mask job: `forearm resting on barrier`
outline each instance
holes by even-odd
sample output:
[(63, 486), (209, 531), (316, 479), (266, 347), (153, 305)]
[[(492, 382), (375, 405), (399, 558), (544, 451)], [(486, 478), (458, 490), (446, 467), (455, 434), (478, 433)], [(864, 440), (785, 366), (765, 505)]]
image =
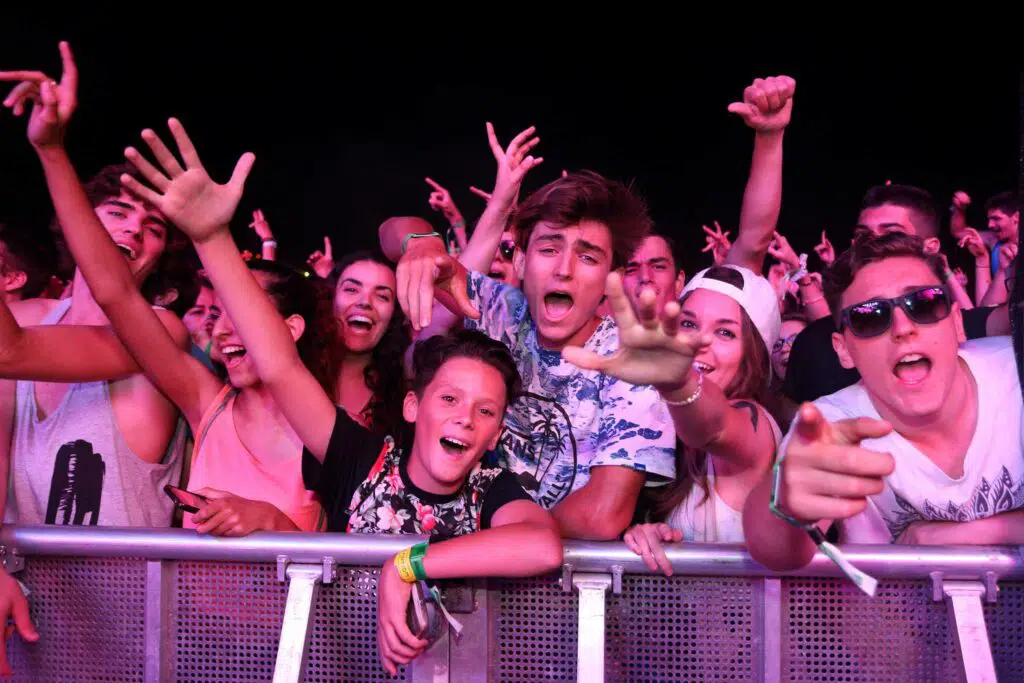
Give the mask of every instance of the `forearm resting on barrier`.
[(918, 545), (1024, 545), (1024, 510), (1016, 510), (981, 519), (965, 522), (919, 521), (911, 524), (899, 539), (899, 543)]
[(584, 486), (570, 494), (552, 510), (552, 515), (556, 521), (564, 538), (605, 541), (619, 539), (630, 523), (641, 491), (645, 481), (645, 473), (622, 466), (599, 466), (591, 468), (591, 478)]
[[(486, 530), (431, 545), (423, 560), (423, 569), (430, 579), (473, 577), (524, 577), (545, 574), (558, 568), (562, 565), (563, 549), (556, 525), (547, 513), (531, 502), (517, 501), (506, 505), (495, 513), (494, 527)], [(506, 512), (506, 508), (511, 508), (506, 516), (514, 515), (522, 517), (521, 521), (498, 525), (498, 516)], [(522, 510), (529, 506), (537, 509), (522, 514)]]

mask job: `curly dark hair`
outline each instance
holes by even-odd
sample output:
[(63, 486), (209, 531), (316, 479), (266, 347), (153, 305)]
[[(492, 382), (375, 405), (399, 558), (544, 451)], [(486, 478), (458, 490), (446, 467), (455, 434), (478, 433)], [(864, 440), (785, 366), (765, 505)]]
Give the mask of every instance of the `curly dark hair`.
[(276, 262), (263, 260), (253, 260), (248, 263), (249, 270), (265, 274), (268, 280), (266, 289), (283, 318), (298, 314), (305, 322), (305, 330), (296, 342), (299, 355), (304, 364), (329, 396), (334, 396), (340, 368), (337, 340), (337, 322), (333, 313), (333, 298), (331, 290), (323, 281), (308, 277), (298, 271)]
[[(404, 357), (412, 341), (410, 327), (401, 308), (396, 301), (393, 314), (382, 337), (371, 353), (371, 359), (364, 371), (365, 384), (373, 393), (369, 408), (372, 430), (376, 433), (401, 438), (409, 428), (403, 416), (403, 405), (407, 387), (404, 363)], [(335, 268), (340, 286), (343, 272), (349, 267), (360, 262), (372, 262), (393, 270), (393, 265), (381, 255), (368, 251), (349, 253)]]

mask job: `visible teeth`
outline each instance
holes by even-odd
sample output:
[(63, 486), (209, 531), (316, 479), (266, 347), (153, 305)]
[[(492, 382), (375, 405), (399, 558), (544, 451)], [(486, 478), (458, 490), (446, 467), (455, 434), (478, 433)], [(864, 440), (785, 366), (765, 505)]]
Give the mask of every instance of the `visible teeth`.
[(706, 363), (700, 362), (694, 362), (693, 367), (702, 373), (706, 373), (711, 371), (712, 367)]
[(450, 437), (443, 437), (442, 440), (457, 447), (464, 448), (468, 447), (468, 444), (458, 439)]
[(128, 255), (129, 259), (134, 260), (136, 257), (136, 253), (134, 249), (129, 246), (122, 244), (117, 244), (118, 247)]
[(368, 325), (372, 325), (372, 320), (365, 316), (355, 315), (348, 318), (348, 322), (351, 323), (355, 322), (358, 323), (363, 323)]
[(245, 347), (238, 345), (231, 345), (222, 347), (221, 352), (225, 354), (230, 354), (237, 353), (245, 351)]
[(913, 353), (910, 354), (906, 354), (900, 358), (899, 363), (910, 363), (925, 359), (924, 358), (923, 354)]

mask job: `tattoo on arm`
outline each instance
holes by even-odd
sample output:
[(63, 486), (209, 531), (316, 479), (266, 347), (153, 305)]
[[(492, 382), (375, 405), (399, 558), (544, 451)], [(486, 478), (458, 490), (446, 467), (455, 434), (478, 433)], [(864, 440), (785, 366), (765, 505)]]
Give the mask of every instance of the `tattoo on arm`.
[(748, 409), (750, 412), (750, 419), (755, 433), (758, 429), (759, 419), (759, 411), (756, 405), (750, 401), (742, 400), (731, 402), (731, 406), (735, 409)]

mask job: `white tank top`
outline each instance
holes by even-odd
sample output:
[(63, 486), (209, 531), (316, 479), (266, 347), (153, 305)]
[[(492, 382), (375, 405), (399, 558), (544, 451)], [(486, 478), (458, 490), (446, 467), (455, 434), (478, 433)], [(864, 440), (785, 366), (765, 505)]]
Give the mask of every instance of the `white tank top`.
[[(671, 528), (682, 531), (684, 542), (711, 543), (743, 543), (742, 510), (735, 510), (722, 500), (716, 491), (713, 458), (707, 453), (707, 477), (709, 493), (705, 499), (703, 488), (695, 484), (686, 499), (673, 509), (666, 521)], [(782, 436), (781, 431), (774, 419), (764, 411), (761, 417), (767, 417), (775, 438), (776, 445), (780, 444)]]
[[(161, 527), (170, 526), (174, 506), (162, 490), (165, 484), (179, 482), (187, 426), (181, 418), (163, 460), (152, 464), (141, 460), (128, 446), (117, 424), (107, 381), (72, 384), (55, 410), (43, 419), (39, 419), (33, 381), (17, 381), (14, 427), (12, 437), (10, 482), (13, 495), (9, 493), (5, 521), (27, 525), (38, 524)], [(56, 324), (68, 310), (72, 300), (68, 298), (60, 303), (40, 324)]]

